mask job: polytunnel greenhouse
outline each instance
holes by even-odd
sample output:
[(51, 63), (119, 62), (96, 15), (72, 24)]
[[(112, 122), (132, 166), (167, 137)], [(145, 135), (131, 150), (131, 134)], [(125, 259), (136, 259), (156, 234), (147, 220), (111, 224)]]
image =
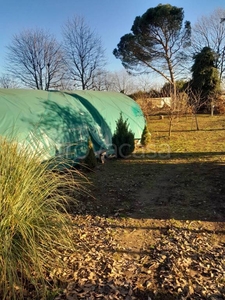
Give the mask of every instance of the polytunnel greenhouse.
[(116, 123), (121, 113), (124, 120), (127, 120), (130, 130), (134, 133), (135, 139), (139, 140), (146, 122), (141, 109), (135, 101), (122, 93), (93, 91), (50, 91), (15, 89), (0, 89), (0, 136), (16, 139), (19, 144), (23, 145), (27, 145), (34, 150), (43, 150), (44, 155), (43, 160), (53, 158), (58, 156), (71, 159), (74, 161), (86, 155), (88, 147), (88, 140), (91, 138), (96, 154), (102, 151), (112, 151), (112, 136), (116, 128)]

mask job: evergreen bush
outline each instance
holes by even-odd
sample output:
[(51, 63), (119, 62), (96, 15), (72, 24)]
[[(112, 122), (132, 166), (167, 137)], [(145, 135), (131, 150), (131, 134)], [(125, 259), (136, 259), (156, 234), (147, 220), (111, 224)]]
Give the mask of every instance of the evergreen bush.
[(151, 135), (148, 129), (147, 125), (145, 125), (145, 126), (142, 133), (141, 140), (141, 142), (140, 140), (142, 146), (147, 147), (151, 140)]
[(113, 145), (115, 148), (115, 153), (118, 159), (119, 158), (125, 158), (133, 152), (135, 147), (134, 137), (134, 133), (133, 132), (129, 130), (129, 125), (127, 121), (128, 120), (123, 121), (122, 113), (120, 113), (120, 116), (118, 120), (117, 120), (115, 133), (113, 134), (112, 141)]

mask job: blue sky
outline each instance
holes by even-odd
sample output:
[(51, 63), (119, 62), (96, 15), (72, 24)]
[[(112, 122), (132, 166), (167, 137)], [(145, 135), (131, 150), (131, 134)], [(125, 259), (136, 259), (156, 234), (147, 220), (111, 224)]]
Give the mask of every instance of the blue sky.
[(157, 6), (160, 3), (164, 4), (168, 3), (178, 7), (183, 7), (185, 15), (185, 20), (189, 20), (193, 25), (201, 16), (210, 14), (219, 7), (225, 9), (225, 0), (172, 0), (168, 1), (142, 0), (37, 0), (1, 0), (1, 6), (0, 29), (0, 76), (4, 69), (4, 64), (6, 52), (6, 46), (9, 45), (13, 35), (18, 33), (25, 29), (32, 29), (39, 28), (46, 29), (56, 37), (59, 42), (61, 38), (62, 27), (68, 19), (76, 15), (82, 16), (91, 28), (100, 36), (107, 55), (108, 63), (108, 70), (114, 71), (122, 69), (121, 62), (114, 57), (112, 52), (120, 40), (120, 37), (129, 32), (134, 20), (136, 16), (141, 15), (149, 8)]

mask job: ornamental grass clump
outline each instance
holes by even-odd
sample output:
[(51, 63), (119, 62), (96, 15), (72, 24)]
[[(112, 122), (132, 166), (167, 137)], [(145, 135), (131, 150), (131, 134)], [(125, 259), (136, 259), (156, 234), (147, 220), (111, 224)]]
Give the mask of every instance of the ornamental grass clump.
[(57, 268), (61, 263), (59, 258), (62, 251), (71, 251), (73, 248), (73, 243), (71, 237), (70, 219), (65, 209), (65, 204), (72, 200), (73, 194), (70, 190), (79, 188), (79, 183), (70, 172), (60, 172), (49, 170), (49, 162), (41, 163), (39, 154), (30, 152), (28, 148), (19, 146), (16, 142), (10, 141), (0, 137), (0, 249), (0, 299), (24, 299), (32, 292), (31, 299), (45, 299), (49, 282), (46, 279), (53, 269)]

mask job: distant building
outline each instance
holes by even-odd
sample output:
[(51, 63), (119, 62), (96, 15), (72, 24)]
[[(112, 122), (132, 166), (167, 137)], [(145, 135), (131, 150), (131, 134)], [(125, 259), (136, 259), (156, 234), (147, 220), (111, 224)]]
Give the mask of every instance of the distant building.
[(152, 107), (153, 109), (156, 108), (162, 108), (166, 106), (171, 107), (171, 97), (165, 97), (161, 98), (148, 98), (147, 101)]

